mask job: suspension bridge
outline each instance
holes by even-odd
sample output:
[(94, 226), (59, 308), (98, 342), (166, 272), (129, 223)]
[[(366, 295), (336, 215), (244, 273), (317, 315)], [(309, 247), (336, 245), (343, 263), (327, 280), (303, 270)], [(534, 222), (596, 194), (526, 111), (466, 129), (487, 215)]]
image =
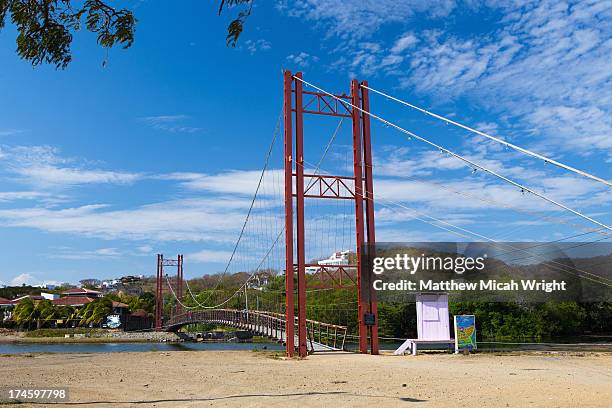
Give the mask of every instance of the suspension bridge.
[[(182, 313), (172, 316), (164, 328), (169, 331), (178, 331), (182, 326), (197, 324), (214, 324), (246, 330), (258, 335), (263, 336), (281, 343), (287, 343), (287, 332), (285, 315), (280, 313), (229, 309), (215, 309), (213, 310), (202, 310)], [(343, 351), (346, 340), (347, 327), (306, 319), (308, 352), (335, 351)], [(294, 321), (294, 331), (296, 333), (297, 321)], [(298, 338), (294, 338), (294, 342), (300, 341)]]
[[(171, 260), (158, 254), (155, 329), (175, 331), (192, 324), (214, 324), (244, 329), (286, 344), (286, 355), (303, 357), (312, 352), (345, 350), (348, 337), (357, 339), (356, 349), (362, 353), (379, 354), (379, 320), (376, 294), (372, 287), (370, 263), (375, 253), (375, 228), (373, 162), (371, 127), (375, 121), (465, 166), (473, 173), (492, 178), (555, 209), (557, 213), (528, 209), (503, 201), (502, 195), (493, 199), (453, 188), (448, 185), (421, 180), (429, 189), (436, 189), (529, 217), (583, 231), (560, 239), (597, 235), (597, 241), (609, 239), (612, 227), (537, 189), (515, 180), (484, 163), (456, 152), (370, 111), (370, 92), (491, 142), (604, 186), (606, 194), (611, 185), (609, 181), (445, 117), (370, 87), (367, 81), (351, 80), (348, 92), (332, 93), (304, 79), (302, 74), (284, 71), (283, 104), (261, 172), (242, 182), (254, 184), (255, 190), (245, 218), (226, 265), (212, 286), (194, 293), (183, 275), (183, 255)], [(390, 212), (403, 212), (413, 219), (450, 234), (466, 239), (498, 243), (498, 239), (428, 214), (377, 194), (376, 205)], [(329, 142), (323, 146), (306, 145), (305, 117), (310, 119), (308, 132), (330, 134)], [(588, 271), (568, 271), (610, 287), (612, 282)], [(176, 278), (167, 275), (168, 268), (176, 269)], [(559, 216), (559, 212), (571, 214), (572, 220)], [(335, 120), (334, 126), (329, 127), (329, 120)], [(523, 249), (530, 256), (536, 256)]]

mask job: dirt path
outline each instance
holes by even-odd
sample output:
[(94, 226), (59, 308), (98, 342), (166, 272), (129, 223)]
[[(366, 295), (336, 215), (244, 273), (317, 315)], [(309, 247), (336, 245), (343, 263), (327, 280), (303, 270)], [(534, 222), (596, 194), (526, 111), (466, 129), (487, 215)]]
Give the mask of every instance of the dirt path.
[(459, 406), (498, 407), (609, 407), (612, 400), (612, 354), (565, 355), (561, 354), (481, 355), (463, 356), (436, 354), (399, 357), (386, 355), (376, 357), (352, 354), (324, 354), (311, 356), (305, 360), (283, 360), (268, 353), (232, 351), (196, 351), (192, 352), (83, 354), (50, 354), (0, 357), (0, 386), (23, 387), (42, 386), (69, 387), (71, 400), (79, 406), (103, 407), (146, 406), (171, 407), (219, 406), (304, 407), (400, 407), (405, 406), (434, 407)]

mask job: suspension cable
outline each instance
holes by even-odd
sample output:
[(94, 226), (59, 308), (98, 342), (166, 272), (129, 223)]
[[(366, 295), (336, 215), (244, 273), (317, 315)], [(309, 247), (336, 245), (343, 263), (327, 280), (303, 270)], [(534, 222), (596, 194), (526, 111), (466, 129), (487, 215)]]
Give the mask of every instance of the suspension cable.
[(187, 309), (194, 309), (197, 307), (191, 307), (186, 305), (179, 299), (174, 290), (171, 284), (167, 273), (165, 276), (167, 284), (173, 296), (178, 303), (183, 307)]
[[(344, 121), (344, 117), (342, 117), (339, 122), (328, 143), (321, 157), (316, 165), (315, 170), (312, 174), (317, 175), (320, 170), (320, 166), (323, 161), (327, 155)], [(306, 187), (306, 191), (308, 191), (316, 181), (316, 179), (312, 178), (310, 184)]]
[(493, 205), (499, 206), (520, 213), (527, 214), (540, 219), (563, 224), (592, 233), (597, 233), (607, 237), (612, 237), (611, 233), (605, 232), (603, 228), (593, 228), (573, 223), (561, 218), (548, 215), (514, 206), (503, 201), (490, 199), (463, 191), (457, 190), (438, 182), (431, 180), (421, 180), (414, 177), (402, 176), (406, 178), (422, 184), (430, 184), (451, 192), (455, 194), (474, 199)]
[(284, 227), (277, 236), (276, 240), (274, 242), (262, 259), (259, 264), (240, 287), (229, 297), (224, 301), (216, 305), (212, 306), (200, 306), (206, 309), (214, 309), (224, 305), (230, 301), (230, 300), (244, 289), (250, 280), (254, 277), (268, 257), (272, 251), (272, 250), (277, 243), (280, 238), (283, 235)]
[(608, 230), (612, 231), (612, 227), (594, 219), (555, 200), (550, 198), (545, 195), (508, 178), (473, 161), (427, 139), (405, 129), (381, 117), (354, 105), (298, 77), (292, 77), (315, 89), (335, 99), (344, 105), (352, 107), (372, 117), (385, 124), (394, 128), (407, 135), (425, 143), (466, 163), (473, 167), (481, 170), (521, 189), (522, 192), (528, 192), (546, 201), (572, 213), (590, 222), (598, 225)]
[(365, 85), (360, 85), (362, 87), (387, 98), (428, 115), (451, 124), (492, 140), (520, 152), (542, 160), (547, 163), (549, 163), (561, 168), (602, 183), (612, 187), (612, 182), (603, 179), (599, 177), (562, 163), (550, 158), (511, 143), (499, 138), (457, 122), (407, 102), (394, 97), (381, 91), (377, 90)]
[[(253, 278), (276, 244), (286, 229), (283, 227), (276, 238), (276, 239), (265, 255), (261, 262), (249, 276), (241, 287), (233, 294), (230, 297), (220, 304), (215, 306), (206, 306), (198, 301), (192, 293), (188, 285), (187, 288), (190, 295), (199, 307), (210, 309), (216, 308), (225, 304), (246, 286), (249, 281)], [(331, 136), (320, 160), (315, 166), (314, 174), (317, 174), (320, 170), (320, 165), (329, 151), (342, 125), (344, 117), (342, 118)], [(280, 116), (273, 140), (268, 153), (260, 181), (261, 184), (263, 177), (263, 172), (265, 172), (272, 149), (279, 127), (280, 121)], [(203, 301), (205, 302), (210, 298), (220, 283), (220, 278), (215, 287), (210, 292), (209, 296)], [(251, 205), (251, 209), (253, 207), (259, 186), (259, 184)], [(237, 249), (237, 245), (236, 245), (232, 254), (232, 258)], [(248, 214), (243, 227), (243, 231), (247, 221), (248, 221)], [(224, 275), (227, 271), (229, 266), (229, 262), (224, 273)]]
[[(382, 206), (391, 207), (384, 204), (385, 201), (391, 204), (402, 208), (410, 212), (432, 220), (471, 235), (471, 237), (462, 233), (423, 219), (413, 215), (413, 217), (419, 220), (435, 227), (469, 239), (473, 236), (480, 238), (492, 243), (494, 246), (501, 247), (499, 241), (489, 237), (461, 227), (449, 222), (429, 215), (409, 207), (401, 203), (387, 199), (378, 195), (378, 202), (383, 201)], [(552, 260), (548, 262), (562, 266), (560, 267), (551, 265), (555, 269), (572, 274), (608, 286), (612, 287), (612, 285), (583, 275), (579, 275), (565, 269), (560, 269), (562, 267), (567, 268), (567, 265)], [(572, 268), (578, 272), (593, 276), (599, 279), (611, 281), (609, 279), (593, 273), (580, 269)], [(524, 248), (517, 248), (507, 244), (508, 248), (526, 253), (531, 257), (538, 257), (538, 255), (534, 255), (527, 251), (532, 247)], [(572, 238), (576, 236), (572, 236), (554, 241), (556, 242)], [(374, 202), (373, 198), (364, 196), (363, 198)], [(596, 241), (596, 242), (608, 239), (610, 237), (605, 237)], [(593, 233), (596, 231), (591, 231), (586, 234)], [(533, 246), (536, 248), (539, 244)]]
[(260, 189), (272, 153), (273, 147), (277, 138), (280, 129), (280, 125), (282, 120), (284, 108), (281, 108), (281, 110), (277, 120), (272, 140), (269, 147), (259, 179), (256, 190), (251, 201), (249, 209), (237, 240), (234, 246), (229, 260), (225, 267), (224, 272), (219, 277), (215, 286), (208, 297), (203, 301), (206, 302), (218, 287), (220, 285), (222, 277), (226, 275), (237, 251), (239, 245), (244, 234)]

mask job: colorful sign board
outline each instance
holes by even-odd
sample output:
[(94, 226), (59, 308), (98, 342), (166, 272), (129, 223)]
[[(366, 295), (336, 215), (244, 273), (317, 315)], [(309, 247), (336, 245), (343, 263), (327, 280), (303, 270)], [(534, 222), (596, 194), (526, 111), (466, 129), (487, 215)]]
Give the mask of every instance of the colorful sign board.
[(476, 339), (475, 315), (455, 315), (454, 318), (455, 347), (455, 351), (458, 352), (465, 349), (469, 350), (473, 350), (477, 348)]
[(118, 315), (109, 315), (108, 317), (107, 315), (107, 320), (106, 324), (108, 328), (115, 329), (120, 327), (121, 325), (120, 316)]

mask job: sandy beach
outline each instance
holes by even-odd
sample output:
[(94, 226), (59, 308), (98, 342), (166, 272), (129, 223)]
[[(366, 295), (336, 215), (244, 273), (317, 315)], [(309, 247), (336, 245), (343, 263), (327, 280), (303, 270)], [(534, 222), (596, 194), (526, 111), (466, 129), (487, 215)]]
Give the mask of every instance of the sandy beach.
[(612, 399), (612, 355), (603, 353), (578, 354), (574, 353), (482, 354), (466, 356), (442, 354), (425, 354), (417, 356), (372, 356), (343, 353), (313, 355), (303, 360), (287, 360), (279, 353), (240, 351), (199, 351), (195, 352), (168, 352), (6, 355), (0, 358), (3, 387), (69, 387), (70, 402), (61, 406), (132, 406), (180, 407), (212, 406), (311, 407), (331, 406), (340, 407), (391, 407), (417, 405), (423, 407), (469, 406), (492, 407), (609, 407)]

